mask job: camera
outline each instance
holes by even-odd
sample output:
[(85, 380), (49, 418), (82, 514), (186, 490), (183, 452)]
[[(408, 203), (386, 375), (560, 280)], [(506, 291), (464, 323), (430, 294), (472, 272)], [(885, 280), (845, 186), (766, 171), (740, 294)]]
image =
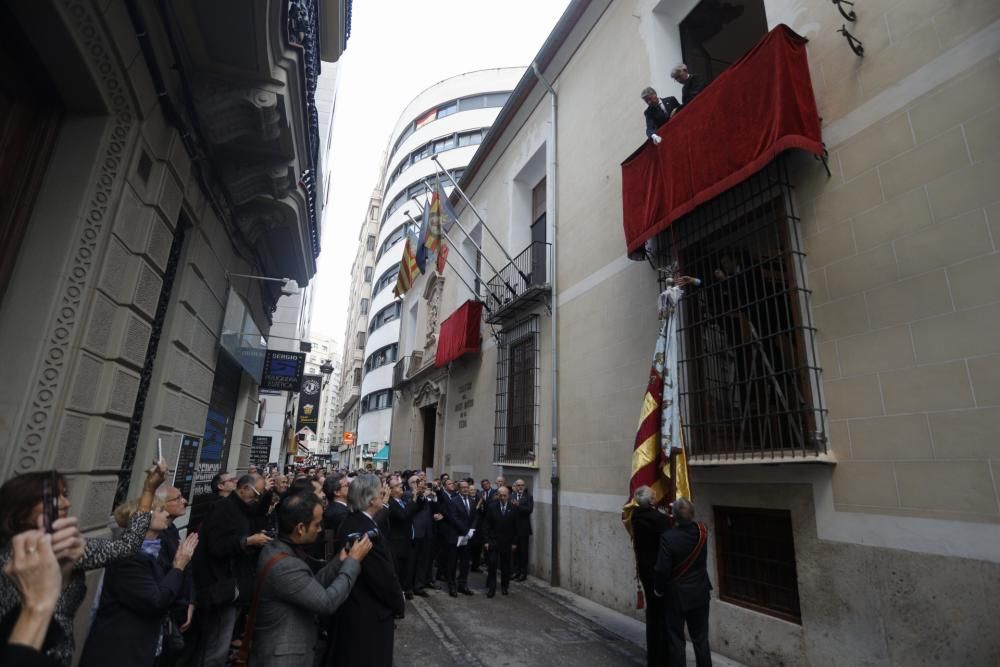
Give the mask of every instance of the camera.
[(277, 537), (277, 530), (274, 528), (270, 528), (260, 531), (269, 538), (274, 539)]
[(363, 536), (367, 535), (370, 540), (374, 542), (378, 535), (378, 529), (371, 529), (364, 532), (356, 532), (347, 534), (344, 549), (350, 550), (356, 541), (360, 540)]

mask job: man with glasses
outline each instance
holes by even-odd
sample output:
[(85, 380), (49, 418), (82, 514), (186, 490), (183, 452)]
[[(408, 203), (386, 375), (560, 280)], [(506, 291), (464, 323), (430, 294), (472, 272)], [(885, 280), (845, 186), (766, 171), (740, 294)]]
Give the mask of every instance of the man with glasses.
[(241, 608), (249, 605), (253, 592), (255, 567), (260, 548), (273, 540), (262, 531), (251, 534), (253, 518), (259, 515), (262, 499), (269, 501), (264, 478), (247, 474), (238, 480), (235, 491), (216, 503), (200, 533), (201, 541), (194, 559), (194, 579), (198, 594), (197, 602), (202, 632), (195, 663), (207, 667), (225, 665), (235, 623)]
[[(166, 573), (173, 567), (174, 558), (181, 544), (181, 537), (175, 521), (185, 514), (188, 502), (179, 489), (169, 485), (162, 485), (156, 492), (157, 499), (162, 502), (169, 519), (169, 526), (159, 534), (162, 547), (157, 558)], [(195, 606), (193, 601), (194, 596), (192, 568), (184, 568), (180, 594), (171, 606), (169, 613), (174, 622), (182, 632), (186, 632), (191, 625)], [(168, 664), (170, 657), (164, 657), (164, 664)]]
[(329, 502), (323, 514), (324, 535), (326, 546), (327, 559), (340, 552), (335, 543), (335, 537), (342, 522), (349, 512), (348, 502), (348, 495), (350, 480), (346, 475), (338, 473), (326, 479), (323, 490)]

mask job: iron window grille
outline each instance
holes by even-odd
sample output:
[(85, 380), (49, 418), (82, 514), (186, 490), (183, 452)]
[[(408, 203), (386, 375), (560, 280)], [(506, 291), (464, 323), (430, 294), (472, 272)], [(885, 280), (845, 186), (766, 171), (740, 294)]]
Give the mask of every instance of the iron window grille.
[(801, 617), (797, 578), (797, 571), (790, 511), (714, 506), (719, 594), (721, 600), (801, 624)]
[(534, 314), (498, 334), (497, 379), (494, 450), (494, 463), (535, 465), (537, 461), (538, 437), (540, 409), (540, 365), (540, 317)]
[(647, 253), (659, 273), (661, 291), (673, 273), (700, 278), (701, 287), (687, 287), (681, 303), (678, 333), (680, 396), (686, 442), (692, 459), (709, 460), (804, 457), (825, 454), (827, 447), (817, 359), (808, 290), (804, 285), (804, 258), (798, 238), (798, 224), (786, 164), (779, 158), (749, 179), (703, 205), (668, 228), (647, 245)]

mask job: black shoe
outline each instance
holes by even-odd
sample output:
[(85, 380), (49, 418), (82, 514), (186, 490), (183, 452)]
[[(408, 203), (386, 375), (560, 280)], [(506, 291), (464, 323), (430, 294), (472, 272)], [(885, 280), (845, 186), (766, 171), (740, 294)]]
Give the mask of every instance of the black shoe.
[(478, 573), (482, 573), (483, 571), (478, 567), (474, 567), (470, 569), (471, 572)]
[(447, 582), (447, 577), (441, 574), (437, 574), (436, 581), (445, 582)]
[(397, 613), (399, 614), (394, 614), (394, 618), (398, 620), (404, 619), (405, 618), (405, 614), (401, 613)]
[(413, 600), (414, 594), (411, 592), (406, 592), (405, 591), (404, 596), (406, 600)]
[(487, 598), (493, 598), (495, 595), (495, 590), (493, 589), (489, 589), (486, 594)]
[(412, 594), (412, 595), (416, 596), (425, 597), (429, 597), (426, 591), (422, 589), (415, 589)]
[(506, 596), (507, 595), (509, 594), (507, 588), (502, 588), (501, 593)]
[(458, 594), (457, 591), (453, 590), (449, 590), (449, 595), (452, 597), (457, 597)]
[(459, 592), (463, 594), (464, 595), (471, 596), (475, 594), (467, 587), (459, 588)]
[(441, 590), (441, 588), (437, 583), (433, 582), (428, 582), (424, 587), (424, 588), (434, 590)]

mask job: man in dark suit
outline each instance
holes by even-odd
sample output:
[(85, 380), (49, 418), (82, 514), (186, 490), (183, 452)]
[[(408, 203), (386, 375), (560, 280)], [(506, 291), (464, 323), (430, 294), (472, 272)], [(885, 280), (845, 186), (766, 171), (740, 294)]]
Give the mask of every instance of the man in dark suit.
[[(470, 487), (465, 480), (458, 481), (458, 493), (450, 502), (444, 521), (446, 525), (443, 535), (447, 557), (446, 573), (449, 593), (454, 598), (459, 592), (465, 595), (474, 595), (467, 585), (467, 579), (470, 566), (470, 558), (468, 540), (471, 539), (478, 524), (474, 502), (474, 498), (470, 497)], [(464, 542), (459, 546), (460, 541)]]
[(669, 651), (666, 633), (666, 615), (665, 600), (654, 593), (654, 570), (659, 550), (662, 534), (669, 529), (671, 524), (668, 516), (655, 507), (656, 497), (650, 486), (641, 486), (635, 490), (633, 497), (637, 506), (632, 511), (630, 518), (630, 525), (639, 578), (645, 595), (646, 643), (647, 667), (657, 667), (668, 664)]
[(533, 512), (533, 498), (527, 490), (523, 479), (517, 479), (514, 484), (514, 488), (511, 498), (511, 503), (518, 515), (516, 548), (513, 559), (514, 581), (526, 581), (528, 565), (529, 543), (530, 537), (533, 533), (531, 523), (531, 516)]
[(707, 571), (707, 530), (703, 523), (694, 521), (694, 505), (686, 499), (680, 498), (673, 503), (673, 514), (676, 526), (662, 534), (659, 552), (654, 570), (655, 584), (655, 593), (665, 599), (666, 607), (670, 665), (686, 665), (684, 629), (685, 623), (694, 648), (697, 667), (710, 667), (712, 663), (708, 638), (711, 583)]
[(402, 589), (395, 571), (386, 537), (380, 531), (374, 517), (383, 507), (384, 501), (380, 479), (372, 474), (361, 474), (352, 481), (349, 490), (349, 501), (352, 511), (341, 523), (337, 537), (338, 542), (346, 542), (349, 536), (376, 530), (373, 548), (362, 563), (361, 574), (350, 595), (335, 614), (335, 638), (334, 643), (338, 664), (392, 667), (393, 661), (394, 619), (405, 613), (405, 603)]
[(674, 97), (669, 97), (661, 99), (652, 87), (646, 87), (640, 95), (647, 105), (644, 113), (646, 124), (646, 136), (658, 145), (662, 139), (656, 134), (657, 130), (667, 122), (680, 105)]
[(343, 520), (349, 514), (349, 510), (347, 501), (350, 482), (349, 478), (343, 474), (336, 474), (326, 479), (324, 483), (324, 493), (330, 502), (323, 513), (323, 522), (326, 559), (332, 558), (340, 551), (336, 543), (336, 535)]
[(412, 590), (414, 595), (421, 596), (426, 596), (425, 588), (437, 589), (438, 587), (432, 580), (432, 567), (434, 539), (434, 525), (433, 514), (437, 505), (437, 495), (432, 491), (427, 489), (422, 478), (417, 475), (413, 475), (408, 479), (412, 498), (423, 499), (412, 520), (413, 532), (413, 563), (411, 581), (402, 583), (404, 589)]
[(682, 85), (682, 105), (686, 105), (692, 100), (704, 89), (705, 85), (700, 77), (689, 72), (686, 64), (679, 64), (672, 69), (671, 74), (671, 78)]
[(423, 504), (423, 498), (407, 501), (404, 496), (403, 482), (400, 476), (392, 476), (389, 486), (391, 498), (388, 503), (389, 523), (389, 542), (396, 573), (399, 578), (406, 599), (413, 599), (413, 576), (414, 556), (413, 552), (414, 530), (413, 521)]
[(496, 500), (487, 506), (483, 528), (485, 547), (488, 560), (487, 597), (494, 598), (496, 587), (496, 573), (499, 565), (501, 577), (501, 591), (504, 596), (508, 594), (511, 571), (511, 558), (517, 548), (518, 522), (519, 514), (509, 502), (511, 492), (505, 487), (501, 487), (495, 494)]

